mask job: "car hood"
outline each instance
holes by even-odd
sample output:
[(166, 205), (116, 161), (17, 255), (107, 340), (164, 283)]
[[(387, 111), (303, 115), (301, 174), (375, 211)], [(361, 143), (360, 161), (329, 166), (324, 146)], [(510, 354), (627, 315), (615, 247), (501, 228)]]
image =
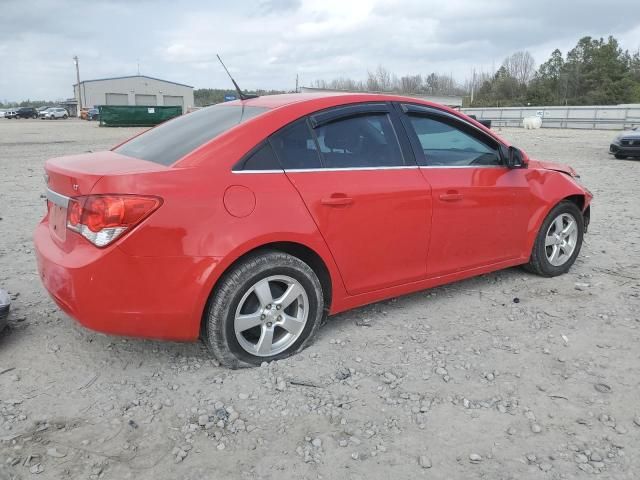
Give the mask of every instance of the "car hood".
[(539, 168), (549, 170), (556, 171), (567, 174), (572, 177), (578, 177), (577, 172), (571, 167), (567, 165), (562, 164), (553, 162), (538, 160), (529, 160), (529, 168)]
[(640, 139), (640, 131), (638, 130), (633, 130), (631, 131), (626, 131), (619, 134), (616, 138), (617, 139), (623, 139), (621, 138), (630, 139)]

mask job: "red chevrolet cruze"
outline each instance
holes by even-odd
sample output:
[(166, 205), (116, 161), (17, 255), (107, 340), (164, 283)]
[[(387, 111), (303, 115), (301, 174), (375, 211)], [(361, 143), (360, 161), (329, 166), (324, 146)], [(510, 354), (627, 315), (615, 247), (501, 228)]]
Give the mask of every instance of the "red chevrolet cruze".
[(294, 354), (310, 342), (325, 316), (369, 303), (520, 264), (545, 277), (566, 273), (577, 257), (589, 219), (591, 195), (571, 168), (534, 160), (474, 120), (458, 112), (419, 99), (385, 95), (347, 94), (296, 94), (263, 97), (211, 106), (162, 124), (108, 151), (50, 159), (46, 164), (48, 213), (34, 232), (38, 265), (42, 282), (60, 307), (87, 327), (112, 334), (179, 340), (203, 339), (220, 362), (231, 367), (253, 365)]

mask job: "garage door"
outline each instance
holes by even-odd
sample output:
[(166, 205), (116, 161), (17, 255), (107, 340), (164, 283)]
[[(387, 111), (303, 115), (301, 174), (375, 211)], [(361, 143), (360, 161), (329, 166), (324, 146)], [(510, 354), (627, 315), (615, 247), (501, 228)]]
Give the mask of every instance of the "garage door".
[(153, 106), (157, 105), (157, 97), (154, 95), (136, 94), (135, 97), (135, 103), (136, 105), (147, 106)]
[(112, 93), (106, 93), (106, 104), (109, 105), (128, 105), (128, 95), (126, 94)]
[(184, 99), (182, 96), (178, 96), (164, 95), (163, 98), (163, 102), (165, 106), (180, 106), (182, 107), (184, 112)]

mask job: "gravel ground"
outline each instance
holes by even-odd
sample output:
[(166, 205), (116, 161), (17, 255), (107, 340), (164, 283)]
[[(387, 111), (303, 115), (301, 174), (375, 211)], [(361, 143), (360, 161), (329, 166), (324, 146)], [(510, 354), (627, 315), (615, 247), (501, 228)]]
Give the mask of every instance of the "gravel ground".
[(353, 479), (424, 478), (507, 479), (638, 478), (640, 467), (640, 407), (638, 403), (640, 360), (640, 243), (638, 214), (640, 162), (614, 160), (605, 153), (613, 132), (591, 131), (502, 129), (502, 134), (538, 158), (568, 163), (575, 167), (595, 195), (591, 228), (579, 259), (569, 274), (549, 280), (511, 269), (354, 310), (331, 318), (312, 346), (294, 358), (239, 372), (220, 368), (201, 344), (167, 343), (110, 337), (83, 329), (58, 310), (41, 286), (36, 272), (31, 233), (44, 212), (42, 165), (47, 157), (106, 148), (135, 133), (137, 129), (109, 129), (74, 120), (53, 122), (0, 119), (0, 285), (12, 294), (13, 304), (8, 329), (0, 335), (0, 478), (199, 479)]

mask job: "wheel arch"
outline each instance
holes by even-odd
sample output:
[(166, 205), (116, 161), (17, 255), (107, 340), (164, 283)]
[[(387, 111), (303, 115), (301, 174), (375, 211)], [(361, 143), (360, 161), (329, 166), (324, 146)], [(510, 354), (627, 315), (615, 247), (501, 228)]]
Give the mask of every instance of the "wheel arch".
[(561, 202), (564, 201), (569, 201), (573, 203), (583, 212), (585, 211), (586, 197), (584, 194), (573, 194), (562, 198), (558, 203), (557, 201), (556, 205)]
[(259, 245), (242, 249), (235, 254), (227, 264), (221, 265), (210, 286), (204, 302), (202, 302), (202, 308), (200, 318), (200, 330), (204, 324), (208, 305), (217, 286), (232, 269), (241, 261), (248, 257), (258, 255), (262, 252), (269, 251), (280, 251), (294, 256), (309, 265), (317, 276), (323, 289), (324, 303), (324, 310), (327, 315), (330, 311), (336, 291), (341, 283), (335, 276), (339, 274), (331, 260), (322, 256), (315, 248), (296, 240), (276, 240), (263, 243)]
[(526, 244), (523, 256), (528, 257), (532, 249), (539, 230), (544, 220), (555, 206), (564, 201), (572, 202), (582, 212), (586, 225), (589, 220), (591, 195), (567, 175), (559, 172), (547, 170), (533, 170), (529, 182), (532, 194), (533, 206), (531, 211)]

